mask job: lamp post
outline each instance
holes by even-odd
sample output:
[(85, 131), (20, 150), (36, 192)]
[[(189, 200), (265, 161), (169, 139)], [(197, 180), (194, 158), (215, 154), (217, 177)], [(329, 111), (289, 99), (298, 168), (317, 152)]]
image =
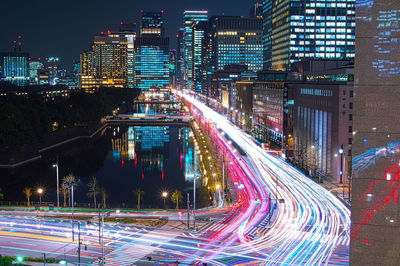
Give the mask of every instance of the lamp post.
[(165, 192), (162, 192), (162, 196), (164, 203), (164, 207), (166, 210), (166, 200), (168, 196), (168, 192), (167, 191), (163, 191)]
[(42, 204), (42, 195), (44, 191), (43, 188), (39, 188), (38, 187), (37, 192), (39, 196), (40, 207)]
[(58, 209), (60, 206), (60, 202), (59, 187), (59, 167), (58, 160), (56, 164), (53, 164), (53, 168), (56, 168), (57, 188), (56, 193), (57, 191), (57, 205)]
[(343, 145), (342, 143), (340, 150), (339, 148), (340, 160), (340, 184), (343, 184), (343, 160), (344, 152)]

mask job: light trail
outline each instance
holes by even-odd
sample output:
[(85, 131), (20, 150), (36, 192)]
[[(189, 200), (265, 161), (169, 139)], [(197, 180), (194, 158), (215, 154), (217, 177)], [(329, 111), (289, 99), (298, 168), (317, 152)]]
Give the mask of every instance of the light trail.
[[(275, 203), (278, 207), (275, 221), (265, 236), (260, 239), (252, 241), (245, 238), (245, 233), (249, 231), (260, 222), (261, 216), (265, 214), (265, 206), (268, 202), (262, 198), (259, 209), (251, 205), (247, 206), (252, 211), (243, 213), (242, 221), (247, 220), (244, 224), (240, 223), (239, 237), (241, 244), (233, 248), (247, 247), (247, 251), (254, 250), (266, 254), (264, 265), (280, 264), (287, 265), (315, 265), (328, 264), (337, 247), (343, 242), (348, 247), (350, 224), (350, 211), (339, 199), (281, 159), (269, 154), (256, 145), (246, 134), (232, 124), (224, 117), (190, 95), (185, 93), (174, 92), (192, 105), (192, 109), (200, 111), (202, 116), (209, 120), (227, 135), (247, 154), (245, 162), (239, 160), (243, 169), (249, 169), (246, 174), (252, 184), (258, 186), (258, 191), (262, 190), (272, 192), (276, 190), (277, 196)], [(210, 255), (210, 261), (218, 260), (218, 256)], [(222, 249), (228, 249), (232, 248), (225, 245)], [(250, 194), (249, 198), (252, 203), (253, 199)], [(279, 201), (285, 202), (280, 204)]]
[[(256, 145), (253, 140), (224, 117), (190, 95), (179, 92), (174, 92), (190, 104), (191, 111), (198, 123), (208, 127), (208, 133), (218, 147), (226, 152), (226, 158), (231, 164), (227, 170), (236, 190), (237, 202), (223, 209), (209, 209), (201, 210), (196, 214), (198, 217), (219, 216), (225, 215), (224, 219), (214, 225), (216, 229), (210, 228), (195, 236), (180, 236), (170, 240), (171, 230), (158, 229), (152, 234), (137, 232), (114, 225), (105, 226), (105, 233), (112, 256), (107, 258), (107, 263), (115, 265), (126, 265), (140, 260), (125, 255), (124, 248), (128, 246), (151, 250), (165, 262), (178, 261), (184, 265), (207, 262), (213, 265), (326, 265), (330, 264), (341, 265), (348, 265), (348, 247), (350, 224), (350, 211), (340, 200), (281, 159), (269, 154)], [(62, 222), (58, 220), (30, 218), (25, 216), (17, 218), (7, 217), (0, 220), (0, 229), (57, 236), (71, 237), (70, 221)], [(112, 217), (167, 217), (172, 220), (179, 220), (186, 215), (172, 212), (124, 212), (118, 215), (112, 214)], [(96, 239), (96, 230), (87, 226), (80, 227), (86, 241)], [(260, 230), (264, 231), (262, 234), (254, 233)], [(87, 214), (97, 216), (96, 212)], [(272, 210), (274, 215), (269, 217)], [(22, 222), (16, 223), (16, 219)]]

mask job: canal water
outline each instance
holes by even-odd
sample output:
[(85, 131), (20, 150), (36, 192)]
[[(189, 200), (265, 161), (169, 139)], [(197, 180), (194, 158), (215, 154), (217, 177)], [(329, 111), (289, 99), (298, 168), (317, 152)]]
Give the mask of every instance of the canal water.
[[(29, 187), (33, 189), (32, 201), (39, 201), (39, 196), (35, 190), (40, 187), (45, 191), (42, 197), (42, 202), (56, 202), (56, 170), (52, 165), (58, 161), (60, 181), (68, 174), (73, 174), (77, 180), (74, 192), (74, 200), (78, 206), (85, 207), (94, 204), (93, 195), (89, 194), (89, 184), (91, 179), (96, 178), (99, 189), (105, 189), (107, 207), (122, 208), (137, 208), (137, 201), (135, 190), (141, 189), (144, 193), (141, 205), (147, 208), (164, 208), (163, 192), (168, 192), (168, 196), (165, 201), (167, 209), (176, 207), (170, 197), (176, 189), (182, 193), (182, 201), (179, 208), (186, 208), (187, 192), (193, 199), (193, 169), (196, 168), (196, 175), (200, 176), (197, 169), (198, 160), (197, 153), (194, 149), (192, 133), (190, 128), (180, 127), (146, 127), (116, 126), (110, 127), (101, 134), (93, 139), (75, 142), (45, 154), (41, 160), (13, 169), (0, 169), (1, 182), (0, 186), (4, 195), (3, 204), (25, 201), (24, 188)], [(201, 180), (196, 180), (197, 198), (196, 203), (198, 207), (210, 205), (207, 189), (201, 186)], [(101, 202), (102, 197), (100, 192), (96, 197), (96, 202)], [(60, 196), (61, 206), (63, 203), (63, 192)]]

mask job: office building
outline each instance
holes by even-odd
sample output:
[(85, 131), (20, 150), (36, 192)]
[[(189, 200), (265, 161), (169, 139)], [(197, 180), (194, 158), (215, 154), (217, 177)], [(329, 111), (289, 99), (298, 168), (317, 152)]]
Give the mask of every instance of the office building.
[(288, 98), (288, 72), (276, 71), (265, 71), (263, 72), (259, 72), (257, 81), (253, 83), (253, 91), (252, 100), (253, 108), (252, 116), (254, 137), (263, 144), (264, 148), (273, 149), (287, 148), (283, 142), (283, 136), (290, 135), (290, 130), (288, 126), (289, 120), (289, 113), (287, 108)]
[(45, 68), (45, 66), (43, 60), (39, 58), (30, 58), (29, 61), (29, 68), (30, 84), (33, 85), (39, 85), (43, 84), (40, 82), (42, 82), (40, 78)]
[(135, 42), (136, 57), (135, 64), (135, 81), (137, 88), (145, 91), (154, 88), (161, 88), (169, 86), (170, 78), (170, 65), (169, 42), (169, 38), (157, 37), (139, 37)]
[(6, 53), (0, 53), (0, 81), (9, 82), (19, 86), (25, 86), (30, 84), (29, 60), (29, 54), (22, 52), (10, 52)]
[(162, 16), (163, 12), (142, 12), (141, 36), (135, 40), (135, 83), (137, 87), (143, 91), (148, 91), (154, 88), (158, 88), (159, 89), (169, 87), (170, 81), (170, 61), (169, 38), (163, 36), (164, 32), (163, 21)]
[(109, 87), (128, 88), (128, 40), (124, 37), (109, 33), (98, 36), (95, 36), (91, 49), (82, 53), (80, 58), (81, 66), (80, 88), (87, 92), (93, 92), (96, 88), (103, 87)]
[(400, 81), (400, 47), (398, 42), (400, 26), (400, 1), (394, 0), (376, 0), (374, 1), (357, 1), (355, 76), (354, 121), (353, 128), (354, 139), (352, 147), (353, 157), (351, 196), (352, 212), (351, 225), (350, 264), (355, 266), (372, 265), (398, 265), (400, 260), (400, 212), (399, 203), (400, 171), (399, 166), (400, 156), (400, 103), (399, 85)]
[(59, 64), (59, 58), (57, 57), (48, 57), (50, 58), (46, 58), (46, 69), (48, 73), (49, 78), (49, 82), (47, 82), (51, 85), (55, 85), (58, 84), (58, 79), (60, 78), (59, 67), (58, 62)]
[(263, 7), (261, 3), (257, 2), (250, 8), (249, 17), (252, 18), (257, 18), (262, 19), (263, 17)]
[(140, 35), (143, 37), (147, 36), (148, 37), (163, 37), (164, 35), (164, 28), (163, 11), (155, 12), (148, 12), (142, 11), (141, 16), (140, 31)]
[(248, 70), (256, 72), (263, 69), (263, 62), (262, 57), (263, 53), (262, 46), (262, 20), (239, 17), (218, 16), (210, 18), (210, 28), (212, 48), (212, 61), (216, 70), (223, 70), (226, 65), (247, 65)]
[(291, 64), (300, 60), (313, 58), (328, 59), (350, 59), (354, 58), (355, 26), (355, 4), (356, 0), (340, 0), (332, 1), (310, 0), (289, 0), (285, 1), (277, 0), (263, 0), (264, 35), (263, 38), (264, 47), (265, 69), (280, 70), (290, 70)]
[(193, 31), (194, 27), (198, 22), (207, 21), (208, 19), (208, 11), (205, 10), (201, 11), (184, 11), (183, 24), (183, 50), (184, 74), (185, 86), (192, 89), (194, 88), (193, 83), (194, 74), (193, 70), (194, 64), (194, 56), (198, 57), (201, 52), (201, 44), (202, 34), (205, 34), (201, 30), (197, 30), (195, 37)]
[(110, 37), (114, 37), (118, 38), (122, 37), (126, 39), (127, 45), (127, 87), (130, 88), (134, 88), (136, 87), (134, 75), (135, 75), (135, 55), (134, 42), (137, 36), (136, 31), (136, 23), (129, 23), (121, 22), (119, 26), (119, 31), (117, 32), (110, 32), (109, 35)]
[(294, 64), (298, 79), (288, 84), (289, 99), (286, 103), (284, 112), (290, 117), (286, 123), (293, 128), (284, 135), (284, 143), (294, 144), (295, 149), (290, 156), (295, 164), (302, 169), (307, 171), (309, 175), (321, 181), (327, 181), (335, 183), (347, 184), (351, 170), (351, 166), (353, 122), (354, 70), (353, 62), (348, 60), (341, 60), (337, 61), (331, 60), (312, 60)]
[[(346, 60), (309, 60), (293, 64), (293, 72), (270, 70), (259, 72), (257, 81), (251, 82), (236, 82), (237, 90), (237, 104), (235, 112), (240, 124), (247, 130), (252, 129), (255, 139), (262, 143), (264, 148), (272, 150), (282, 150), (283, 155), (289, 160), (311, 176), (323, 181), (327, 181), (335, 183), (344, 183), (346, 178), (351, 171), (349, 165), (351, 158), (352, 131), (353, 89), (354, 75), (352, 61)], [(251, 96), (252, 102), (247, 101)], [(245, 90), (248, 93), (243, 96)]]
[(184, 75), (184, 38), (183, 40), (184, 32), (184, 28), (179, 28), (176, 37), (177, 47), (176, 45), (177, 57), (176, 67), (177, 85), (176, 83), (177, 88), (184, 88), (185, 84)]
[(170, 81), (170, 85), (174, 87), (174, 89), (177, 85), (177, 62), (178, 64), (177, 57), (177, 50), (174, 49), (170, 49), (169, 52), (170, 59), (169, 60), (170, 65), (169, 67), (170, 73), (169, 71)]
[(208, 31), (209, 24), (208, 21), (200, 21), (193, 23), (192, 30), (193, 39), (192, 40), (192, 76), (192, 88), (194, 91), (208, 95), (207, 91), (207, 67), (210, 57), (210, 53), (208, 52), (209, 46), (206, 41), (206, 35)]

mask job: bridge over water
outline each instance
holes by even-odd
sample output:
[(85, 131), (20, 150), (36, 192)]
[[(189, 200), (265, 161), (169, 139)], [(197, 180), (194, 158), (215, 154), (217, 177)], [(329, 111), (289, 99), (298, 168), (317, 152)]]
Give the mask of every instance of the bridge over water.
[(109, 116), (105, 118), (105, 123), (112, 125), (122, 125), (120, 124), (131, 126), (183, 126), (188, 127), (192, 119), (192, 116), (165, 115), (139, 115), (125, 115)]

